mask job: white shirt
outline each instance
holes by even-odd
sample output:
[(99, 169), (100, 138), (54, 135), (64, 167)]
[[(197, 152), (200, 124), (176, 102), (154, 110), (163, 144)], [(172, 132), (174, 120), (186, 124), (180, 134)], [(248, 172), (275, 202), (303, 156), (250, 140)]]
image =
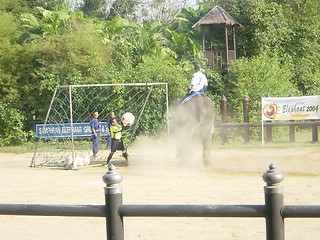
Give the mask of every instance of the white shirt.
[(195, 73), (194, 74), (192, 78), (191, 85), (193, 85), (193, 87), (192, 91), (200, 91), (204, 86), (208, 86), (207, 78), (206, 77), (202, 72), (199, 71)]

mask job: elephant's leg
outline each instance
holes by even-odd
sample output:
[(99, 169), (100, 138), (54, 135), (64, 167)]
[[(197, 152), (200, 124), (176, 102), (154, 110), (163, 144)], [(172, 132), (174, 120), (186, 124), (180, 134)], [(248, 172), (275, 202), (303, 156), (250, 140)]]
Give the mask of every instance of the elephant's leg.
[(211, 151), (210, 153), (211, 141), (212, 137), (211, 136), (211, 131), (205, 131), (202, 136), (203, 154), (203, 162), (205, 166), (210, 166), (211, 164)]
[(209, 147), (205, 146), (203, 148), (203, 161), (205, 166), (210, 166), (211, 164), (211, 155)]
[(181, 164), (184, 164), (190, 160), (194, 157), (194, 147), (192, 143), (192, 136), (187, 133), (189, 132), (185, 131), (183, 131), (178, 134), (177, 143), (177, 156), (179, 159)]

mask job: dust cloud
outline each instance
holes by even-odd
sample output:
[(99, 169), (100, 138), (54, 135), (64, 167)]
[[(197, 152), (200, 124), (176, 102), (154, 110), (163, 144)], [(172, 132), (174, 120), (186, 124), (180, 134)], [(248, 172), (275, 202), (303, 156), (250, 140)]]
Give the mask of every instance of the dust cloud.
[(133, 145), (129, 150), (130, 157), (129, 164), (134, 166), (152, 169), (160, 167), (173, 168), (180, 168), (184, 167), (185, 168), (199, 166), (203, 166), (202, 160), (200, 151), (195, 154), (195, 149), (185, 149), (185, 151), (190, 156), (187, 158), (181, 158), (181, 156), (178, 156), (177, 145), (177, 139), (173, 134), (168, 137), (164, 137), (158, 138), (150, 136), (139, 136), (135, 141)]
[(202, 159), (202, 150), (198, 148), (190, 149), (185, 150), (190, 157), (182, 159), (177, 156), (177, 149), (176, 138), (172, 136), (168, 138), (156, 138), (148, 136), (142, 136), (137, 139), (132, 147), (129, 151), (131, 158), (129, 164), (146, 169), (154, 169), (159, 167), (174, 168), (178, 168), (186, 170), (190, 168), (203, 168), (210, 172), (248, 173), (254, 173), (261, 174), (265, 172), (270, 164), (273, 163), (282, 171), (290, 175), (320, 175), (320, 147), (312, 145), (308, 147), (303, 146), (281, 147), (275, 144), (265, 146), (257, 145), (257, 147), (240, 147), (230, 148), (230, 146), (222, 146), (221, 143), (213, 142), (210, 149), (212, 166), (204, 167)]

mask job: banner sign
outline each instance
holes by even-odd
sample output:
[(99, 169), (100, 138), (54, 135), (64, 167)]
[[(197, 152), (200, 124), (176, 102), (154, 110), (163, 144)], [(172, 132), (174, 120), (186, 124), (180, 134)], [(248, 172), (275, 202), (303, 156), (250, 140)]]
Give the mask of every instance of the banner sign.
[(262, 98), (262, 121), (271, 120), (303, 120), (320, 119), (320, 96), (306, 96), (302, 97), (293, 97), (271, 98)]
[[(36, 127), (36, 137), (39, 138), (51, 138), (60, 138), (71, 137), (71, 124), (69, 123), (65, 123), (61, 124), (37, 124)], [(90, 124), (89, 122), (85, 123), (73, 123), (73, 136), (76, 137), (91, 137), (92, 135)], [(108, 136), (107, 126), (107, 122), (99, 122), (100, 127), (101, 131), (100, 136)]]

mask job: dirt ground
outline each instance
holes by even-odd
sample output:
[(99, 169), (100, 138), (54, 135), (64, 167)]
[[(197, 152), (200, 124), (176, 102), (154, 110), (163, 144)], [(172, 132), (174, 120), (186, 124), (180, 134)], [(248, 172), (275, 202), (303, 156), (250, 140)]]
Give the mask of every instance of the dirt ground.
[[(291, 148), (244, 148), (240, 149), (220, 148), (212, 148), (213, 162), (212, 167), (204, 167), (198, 159), (182, 164), (175, 157), (175, 153), (155, 141), (148, 140), (149, 147), (143, 142), (130, 151), (130, 164), (126, 168), (118, 161), (114, 161), (114, 165), (120, 165), (118, 169), (124, 178), (121, 184), (123, 188), (123, 204), (259, 204), (264, 204), (263, 182), (262, 175), (267, 170), (270, 163), (274, 163), (286, 176), (282, 184), (284, 188), (284, 200), (286, 205), (301, 204), (320, 205), (320, 148), (318, 143), (308, 147), (298, 147), (293, 144)], [(104, 167), (86, 167), (76, 171), (45, 168), (28, 168), (33, 153), (18, 154), (0, 153), (0, 203), (41, 204), (104, 204), (104, 184), (101, 178), (108, 168)], [(199, 239), (203, 240), (216, 239), (265, 239), (265, 220), (261, 218), (125, 218), (125, 240), (146, 240), (181, 239), (190, 240)], [(13, 216), (0, 216), (0, 239), (9, 240), (54, 240), (58, 239), (79, 240), (85, 240), (106, 239), (105, 218)], [(285, 233), (286, 239), (299, 239), (318, 240), (320, 235), (320, 219), (285, 219)]]

